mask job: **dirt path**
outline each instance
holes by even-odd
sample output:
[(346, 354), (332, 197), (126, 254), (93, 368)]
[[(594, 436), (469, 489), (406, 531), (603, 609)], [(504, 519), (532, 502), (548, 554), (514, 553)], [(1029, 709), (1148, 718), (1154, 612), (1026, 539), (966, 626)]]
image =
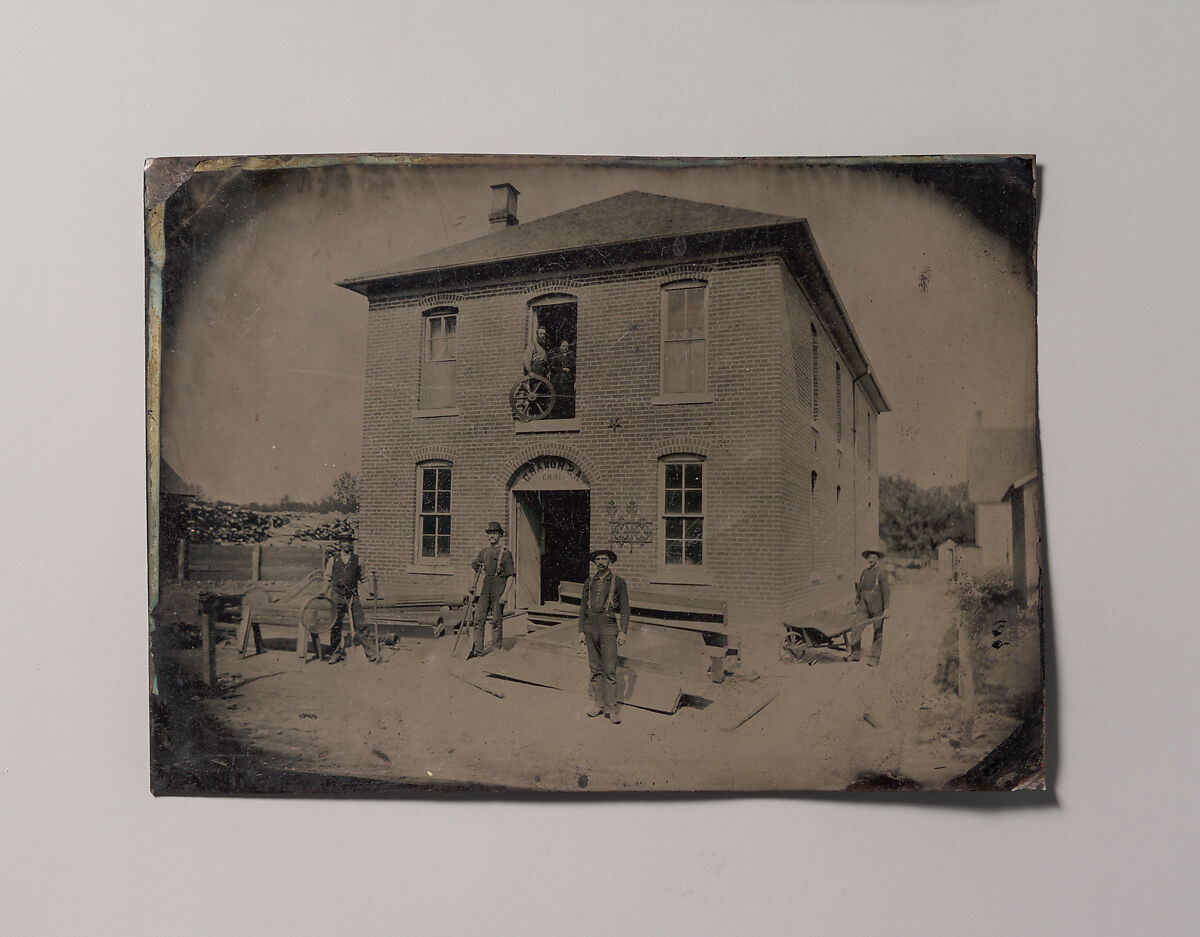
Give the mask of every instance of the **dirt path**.
[[(621, 726), (584, 716), (586, 663), (581, 654), (578, 694), (490, 678), (482, 682), (505, 696), (499, 699), (450, 676), (452, 639), (405, 637), (398, 648), (384, 650), (384, 663), (371, 666), (357, 649), (346, 663), (303, 662), (295, 655), (293, 631), (265, 628), (270, 651), (241, 660), (226, 641), (218, 646), (217, 660), (223, 693), (197, 702), (219, 728), (232, 750), (243, 745), (272, 768), (445, 787), (477, 785), (528, 790), (679, 791), (843, 789), (863, 777), (889, 776), (936, 788), (962, 773), (1012, 730), (1015, 719), (987, 724), (977, 737), (965, 740), (957, 736), (958, 702), (937, 686), (944, 637), (952, 611), (942, 582), (925, 570), (897, 584), (883, 662), (879, 667), (844, 663), (831, 653), (812, 666), (766, 661), (756, 679), (734, 678), (704, 687), (711, 700), (682, 708), (671, 717), (625, 706)], [(734, 732), (722, 729), (757, 702), (777, 693), (766, 707)], [(196, 667), (196, 652), (182, 652), (183, 667)]]

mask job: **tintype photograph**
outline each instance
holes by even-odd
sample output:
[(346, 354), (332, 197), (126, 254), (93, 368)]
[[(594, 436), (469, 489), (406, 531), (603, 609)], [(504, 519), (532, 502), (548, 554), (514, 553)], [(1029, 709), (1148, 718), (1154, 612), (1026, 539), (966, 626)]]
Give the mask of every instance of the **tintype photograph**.
[(1045, 786), (1043, 503), (1037, 429), (1036, 162), (1028, 156), (811, 159), (656, 159), (617, 157), (322, 156), (149, 160), (145, 166), (151, 787), (156, 794), (590, 793), (1015, 790)]

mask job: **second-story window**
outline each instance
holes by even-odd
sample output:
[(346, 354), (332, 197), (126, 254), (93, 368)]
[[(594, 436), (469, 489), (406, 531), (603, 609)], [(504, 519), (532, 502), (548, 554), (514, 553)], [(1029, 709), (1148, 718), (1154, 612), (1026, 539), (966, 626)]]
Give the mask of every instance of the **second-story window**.
[(703, 282), (688, 281), (664, 286), (662, 293), (661, 326), (661, 390), (663, 394), (699, 394), (707, 391), (707, 345), (706, 286)]
[(421, 376), (421, 408), (426, 409), (445, 409), (455, 406), (456, 352), (456, 335), (457, 311), (448, 309), (432, 311), (424, 317), (424, 331)]
[(839, 362), (835, 366), (835, 384), (836, 406), (836, 438), (839, 445), (842, 441), (842, 428), (843, 424), (842, 405), (842, 374)]
[(819, 414), (819, 353), (818, 334), (815, 326), (810, 325), (811, 335), (811, 367), (812, 371), (811, 384), (812, 418), (813, 422), (817, 421)]

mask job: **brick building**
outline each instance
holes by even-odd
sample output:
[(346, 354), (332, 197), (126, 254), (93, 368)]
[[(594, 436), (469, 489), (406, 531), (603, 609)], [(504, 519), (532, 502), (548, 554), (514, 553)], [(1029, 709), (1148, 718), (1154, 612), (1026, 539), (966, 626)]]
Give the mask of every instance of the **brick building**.
[[(516, 222), (516, 189), (495, 185), (491, 234), (416, 258), (388, 272), (351, 278), (339, 284), (369, 298), (363, 462), (360, 479), (361, 552), (388, 594), (462, 594), (488, 519), (503, 522), (518, 568), (517, 595), (524, 606), (555, 599), (558, 581), (585, 578), (588, 550), (609, 545), (619, 554), (618, 570), (635, 590), (727, 600), (731, 624), (774, 634), (786, 610), (850, 599), (862, 548), (878, 536), (877, 415), (889, 409), (804, 220), (632, 191), (521, 225)], [(567, 341), (574, 365), (560, 380), (560, 402), (545, 420), (515, 420), (509, 390), (522, 376), (522, 357), (538, 326), (546, 328), (548, 348)]]

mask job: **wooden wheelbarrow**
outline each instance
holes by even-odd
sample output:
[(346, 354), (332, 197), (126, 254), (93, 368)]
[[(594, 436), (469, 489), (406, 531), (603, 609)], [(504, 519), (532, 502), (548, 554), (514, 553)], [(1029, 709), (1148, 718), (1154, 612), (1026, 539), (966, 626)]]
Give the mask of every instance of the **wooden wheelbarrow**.
[[(798, 623), (784, 622), (785, 633), (780, 654), (781, 659), (789, 663), (804, 662), (811, 666), (816, 662), (817, 658), (814, 652), (821, 649), (844, 653), (847, 660), (851, 652), (848, 634), (861, 620), (856, 612), (817, 611)], [(862, 622), (864, 630), (870, 627), (874, 632), (875, 626), (887, 619), (886, 614)]]

